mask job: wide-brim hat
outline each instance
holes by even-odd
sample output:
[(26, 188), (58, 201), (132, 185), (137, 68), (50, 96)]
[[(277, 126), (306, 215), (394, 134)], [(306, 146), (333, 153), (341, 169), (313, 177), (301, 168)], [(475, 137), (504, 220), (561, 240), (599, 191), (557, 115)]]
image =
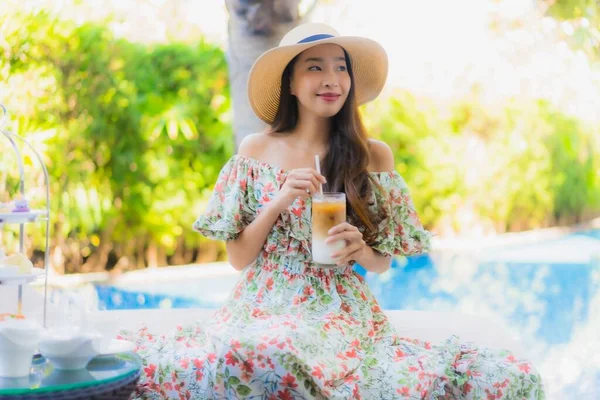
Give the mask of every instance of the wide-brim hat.
[(387, 54), (381, 45), (373, 40), (361, 37), (351, 36), (342, 36), (335, 30), (328, 25), (317, 23), (308, 23), (297, 26), (285, 35), (278, 46), (263, 53), (255, 62), (249, 74), (247, 90), (250, 105), (257, 116), (268, 124), (273, 124), (279, 105), (281, 89), (281, 78), (286, 67), (292, 59), (305, 50), (318, 45), (332, 43), (341, 46), (349, 55), (354, 78), (354, 87), (357, 104), (362, 105), (376, 98), (383, 88), (388, 74), (388, 59)]

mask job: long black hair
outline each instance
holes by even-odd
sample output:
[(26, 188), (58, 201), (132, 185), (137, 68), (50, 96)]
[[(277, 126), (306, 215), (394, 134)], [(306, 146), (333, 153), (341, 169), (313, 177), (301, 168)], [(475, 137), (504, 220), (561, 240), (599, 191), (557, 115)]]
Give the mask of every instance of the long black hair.
[[(371, 178), (367, 168), (369, 164), (369, 151), (368, 138), (357, 107), (352, 67), (348, 53), (344, 50), (347, 68), (351, 81), (351, 86), (346, 100), (340, 111), (332, 119), (328, 152), (322, 161), (321, 172), (327, 179), (329, 191), (342, 192), (346, 193), (349, 220), (362, 231), (364, 240), (368, 245), (373, 245), (378, 233), (379, 222), (386, 217), (384, 207), (380, 207), (378, 212), (370, 212), (369, 207), (372, 194), (372, 184), (379, 185)], [(299, 115), (297, 100), (291, 93), (290, 84), (294, 66), (299, 56), (298, 54), (286, 67), (281, 77), (281, 90), (279, 106), (274, 121), (271, 126), (272, 131), (279, 133), (292, 131), (298, 123)]]

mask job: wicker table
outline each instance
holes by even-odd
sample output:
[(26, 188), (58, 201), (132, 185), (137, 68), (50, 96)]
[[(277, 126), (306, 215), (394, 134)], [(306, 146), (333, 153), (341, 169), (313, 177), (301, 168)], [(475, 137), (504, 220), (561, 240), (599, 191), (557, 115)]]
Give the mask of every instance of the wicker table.
[(0, 378), (0, 400), (33, 399), (71, 400), (76, 399), (127, 399), (134, 390), (141, 373), (142, 362), (138, 355), (131, 353), (124, 353), (119, 355), (99, 357), (92, 360), (85, 369), (74, 371), (63, 371), (55, 369), (51, 362), (42, 357), (33, 358), (32, 372), (27, 378)]

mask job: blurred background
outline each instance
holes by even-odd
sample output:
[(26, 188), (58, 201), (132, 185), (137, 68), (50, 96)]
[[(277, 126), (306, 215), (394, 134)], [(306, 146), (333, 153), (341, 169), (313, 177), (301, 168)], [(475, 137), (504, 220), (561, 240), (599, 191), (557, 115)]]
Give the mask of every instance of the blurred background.
[[(41, 153), (50, 175), (50, 297), (65, 297), (102, 309), (190, 307), (219, 307), (238, 276), (227, 264), (223, 243), (208, 241), (190, 229), (194, 219), (202, 212), (219, 171), (243, 136), (264, 128), (250, 112), (244, 91), (248, 69), (260, 53), (278, 44), (283, 34), (301, 21), (328, 22), (343, 34), (368, 36), (383, 44), (390, 56), (390, 76), (382, 97), (360, 109), (371, 136), (386, 141), (395, 152), (396, 168), (406, 179), (424, 225), (436, 235), (433, 254), (394, 261), (394, 269), (375, 277), (360, 268), (385, 309), (451, 310), (485, 316), (505, 326), (528, 347), (547, 384), (550, 399), (600, 399), (600, 90), (600, 5), (595, 0), (423, 0), (419, 1), (355, 0), (4, 0), (0, 5), (0, 102), (9, 110), (8, 130), (26, 138)], [(17, 163), (8, 141), (0, 136), (0, 202), (15, 201), (19, 183)], [(23, 148), (28, 200), (33, 208), (45, 208), (42, 171), (31, 154)], [(27, 226), (26, 255), (43, 268), (45, 231), (34, 224)], [(0, 245), (8, 254), (18, 249), (18, 226), (0, 229)]]

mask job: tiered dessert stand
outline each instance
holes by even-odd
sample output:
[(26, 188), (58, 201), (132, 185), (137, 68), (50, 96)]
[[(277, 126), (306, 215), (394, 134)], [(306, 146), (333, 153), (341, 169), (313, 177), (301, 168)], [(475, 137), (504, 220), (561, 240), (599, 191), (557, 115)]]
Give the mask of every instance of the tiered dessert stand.
[[(19, 193), (22, 198), (27, 199), (25, 187), (25, 170), (20, 145), (29, 148), (35, 156), (43, 171), (45, 190), (45, 209), (30, 209), (25, 212), (0, 211), (0, 228), (9, 225), (19, 225), (19, 251), (24, 254), (25, 248), (25, 228), (27, 224), (38, 222), (45, 222), (45, 243), (44, 268), (33, 268), (30, 273), (24, 274), (2, 276), (0, 268), (0, 285), (18, 285), (17, 311), (18, 316), (22, 314), (23, 294), (23, 285), (28, 284), (38, 279), (44, 279), (43, 325), (46, 326), (47, 310), (47, 293), (49, 262), (49, 240), (50, 212), (49, 179), (48, 172), (41, 156), (31, 144), (22, 137), (8, 131), (4, 127), (8, 120), (8, 113), (5, 107), (0, 103), (0, 139), (7, 139), (9, 145), (16, 157), (19, 171)], [(6, 148), (0, 144), (0, 149)]]

